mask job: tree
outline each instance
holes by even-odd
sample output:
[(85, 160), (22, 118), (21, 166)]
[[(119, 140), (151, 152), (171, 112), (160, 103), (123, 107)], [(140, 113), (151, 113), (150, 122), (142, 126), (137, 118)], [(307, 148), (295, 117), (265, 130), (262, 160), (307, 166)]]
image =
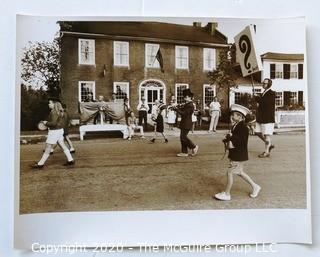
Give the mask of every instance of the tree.
[(23, 56), (21, 62), (22, 67), (21, 78), (29, 84), (33, 85), (33, 89), (38, 89), (42, 88), (47, 91), (47, 95), (54, 97), (59, 97), (60, 93), (60, 73), (59, 56), (60, 52), (59, 41), (58, 37), (51, 42), (37, 42), (33, 43), (29, 42), (29, 46), (24, 49)]
[(37, 90), (32, 89), (30, 86), (21, 85), (21, 122), (20, 126), (22, 131), (29, 130), (35, 130), (39, 121), (43, 120), (47, 117), (49, 109), (48, 108), (47, 92), (41, 88)]
[(216, 85), (217, 92), (227, 90), (228, 100), (228, 107), (229, 105), (229, 96), (230, 88), (235, 87), (236, 85), (235, 81), (237, 77), (237, 74), (235, 70), (235, 47), (234, 45), (229, 49), (220, 51), (219, 56), (219, 62), (217, 68), (213, 71), (208, 72), (208, 77), (210, 81), (210, 84)]

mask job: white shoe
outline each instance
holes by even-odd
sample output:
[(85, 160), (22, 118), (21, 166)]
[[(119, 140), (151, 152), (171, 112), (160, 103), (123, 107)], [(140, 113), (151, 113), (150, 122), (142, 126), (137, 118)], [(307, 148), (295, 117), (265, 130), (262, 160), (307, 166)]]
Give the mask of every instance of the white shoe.
[(188, 154), (186, 153), (181, 153), (177, 154), (177, 157), (188, 157)]
[(231, 199), (231, 198), (230, 194), (228, 194), (225, 192), (221, 192), (216, 194), (215, 195), (214, 197), (219, 200), (226, 201), (232, 200)]
[(196, 155), (199, 149), (199, 147), (197, 144), (193, 150), (192, 148), (192, 154), (190, 155), (195, 156)]
[(261, 192), (261, 187), (258, 185), (256, 185), (253, 190), (253, 191), (250, 195), (251, 198), (256, 198), (259, 194), (260, 190)]

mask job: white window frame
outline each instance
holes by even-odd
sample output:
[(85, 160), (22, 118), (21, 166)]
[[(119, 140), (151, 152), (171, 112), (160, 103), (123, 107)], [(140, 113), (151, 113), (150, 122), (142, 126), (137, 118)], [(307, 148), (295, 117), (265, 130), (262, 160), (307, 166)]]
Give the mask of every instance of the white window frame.
[(91, 83), (92, 85), (93, 100), (97, 99), (96, 98), (96, 94), (95, 81), (79, 81), (78, 84), (78, 100), (79, 102), (83, 102), (85, 101), (81, 101), (81, 84), (84, 83)]
[[(160, 66), (159, 62), (156, 58), (156, 55), (160, 47), (160, 45), (158, 44), (154, 44), (146, 43), (145, 46), (145, 67), (150, 68), (160, 68)], [(147, 50), (151, 48), (149, 47), (156, 47), (156, 50), (153, 56), (152, 53), (150, 56), (154, 58), (152, 62), (152, 63), (149, 64), (148, 52), (150, 52)]]
[[(298, 94), (299, 96), (298, 91), (290, 91), (290, 104), (298, 104), (299, 100), (298, 102)], [(292, 100), (293, 98), (293, 103), (291, 102)], [(294, 95), (294, 97), (291, 96)]]
[(275, 79), (283, 79), (283, 64), (281, 63), (275, 63)]
[[(216, 49), (210, 48), (203, 48), (203, 67), (204, 71), (212, 71), (216, 69)], [(208, 60), (210, 61), (212, 60), (212, 63), (210, 67), (208, 64)], [(211, 57), (208, 59), (207, 58), (209, 56)]]
[[(79, 38), (78, 41), (78, 63), (81, 65), (95, 65), (95, 40), (93, 39), (87, 39)], [(89, 43), (89, 51), (91, 46), (92, 49), (92, 58), (88, 58), (90, 59), (87, 61), (82, 60), (81, 43), (83, 41), (88, 41)], [(91, 53), (90, 50), (89, 53)]]
[[(121, 82), (117, 81), (119, 82), (114, 82), (113, 85), (113, 92), (117, 93), (116, 92), (116, 89), (117, 85), (125, 85), (127, 89), (126, 94), (127, 94), (127, 98), (130, 99), (130, 91), (129, 82)], [(118, 97), (117, 99), (119, 99)]]
[(176, 83), (175, 86), (175, 103), (178, 104), (178, 94), (177, 96), (178, 91), (178, 87), (181, 86), (186, 86), (187, 90), (189, 88), (189, 84), (185, 83)]
[[(277, 92), (276, 91), (275, 106), (276, 108), (281, 107), (283, 107), (284, 103), (284, 93), (281, 91)], [(281, 92), (281, 97), (278, 98), (278, 94), (280, 94)], [(281, 101), (280, 102), (280, 104), (277, 104), (277, 100)]]
[[(296, 63), (291, 63), (290, 66), (290, 79), (298, 79), (298, 64)], [(296, 69), (294, 72), (293, 67), (297, 68)], [(293, 75), (294, 73), (295, 75), (295, 76)]]
[[(114, 41), (113, 48), (114, 46), (113, 50), (114, 56), (113, 54), (114, 62), (114, 66), (118, 66), (129, 67), (129, 42), (121, 41)], [(122, 64), (120, 60), (118, 63), (118, 60), (117, 55), (126, 55), (127, 57), (126, 62), (123, 63)], [(121, 53), (121, 50), (120, 51), (119, 53), (117, 53), (117, 49), (121, 49), (121, 46), (122, 45), (123, 45), (125, 50), (125, 53)], [(119, 59), (121, 60), (121, 58)]]
[(205, 89), (208, 87), (213, 88), (214, 94), (214, 98), (216, 95), (216, 85), (204, 84), (203, 87), (203, 109), (206, 105), (205, 98)]
[[(175, 46), (175, 65), (176, 69), (189, 69), (189, 47), (185, 46)], [(181, 64), (179, 60), (185, 57), (182, 57), (178, 56), (179, 50), (180, 49), (185, 49), (186, 51), (186, 66), (180, 65)]]

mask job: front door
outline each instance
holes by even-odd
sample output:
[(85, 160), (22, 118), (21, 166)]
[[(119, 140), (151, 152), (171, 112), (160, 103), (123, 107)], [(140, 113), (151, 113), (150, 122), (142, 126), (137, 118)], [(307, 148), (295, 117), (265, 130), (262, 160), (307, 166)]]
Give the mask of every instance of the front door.
[(149, 87), (147, 88), (146, 89), (146, 96), (147, 103), (149, 107), (149, 111), (148, 113), (150, 114), (152, 110), (152, 106), (154, 105), (156, 100), (158, 100), (162, 99), (161, 92), (163, 90), (157, 87)]

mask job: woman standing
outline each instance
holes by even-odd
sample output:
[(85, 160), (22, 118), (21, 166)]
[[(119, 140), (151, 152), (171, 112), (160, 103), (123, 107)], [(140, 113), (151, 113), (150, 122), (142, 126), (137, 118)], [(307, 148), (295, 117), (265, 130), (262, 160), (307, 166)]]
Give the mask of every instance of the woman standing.
[(169, 127), (170, 130), (173, 130), (175, 122), (176, 122), (176, 113), (174, 109), (174, 101), (171, 101), (170, 104), (167, 109), (167, 116), (168, 120), (167, 120)]
[(156, 100), (152, 110), (152, 118), (155, 122), (155, 134), (153, 139), (151, 139), (151, 142), (154, 143), (157, 137), (157, 133), (160, 133), (164, 139), (166, 144), (167, 142), (168, 144), (168, 140), (166, 137), (164, 133), (164, 125), (163, 112), (165, 112), (166, 108), (166, 107), (163, 103), (158, 100)]
[(67, 166), (75, 164), (74, 160), (69, 150), (65, 144), (63, 135), (64, 135), (63, 125), (64, 121), (64, 110), (60, 102), (56, 99), (50, 99), (48, 105), (50, 110), (51, 110), (47, 121), (42, 121), (49, 129), (47, 138), (46, 143), (46, 147), (44, 152), (41, 158), (38, 162), (31, 166), (31, 167), (35, 169), (39, 169), (43, 168), (45, 163), (49, 156), (53, 146), (58, 143), (63, 150), (67, 158), (67, 162), (63, 165)]

